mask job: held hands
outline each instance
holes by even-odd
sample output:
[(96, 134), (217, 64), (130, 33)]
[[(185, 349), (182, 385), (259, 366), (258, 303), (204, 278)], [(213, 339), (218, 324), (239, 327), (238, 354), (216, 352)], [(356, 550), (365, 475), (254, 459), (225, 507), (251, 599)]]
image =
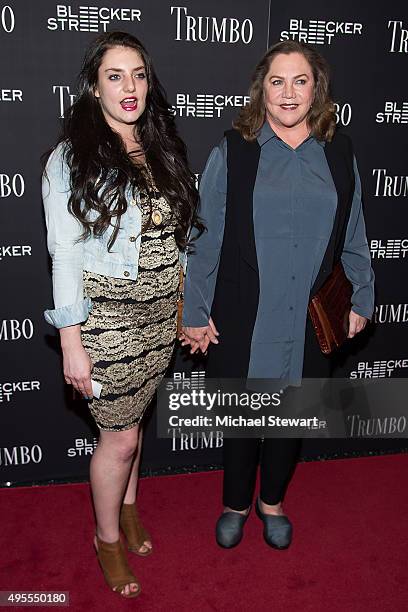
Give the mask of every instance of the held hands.
[(349, 316), (349, 329), (348, 338), (353, 338), (355, 335), (363, 330), (367, 323), (367, 318), (360, 315), (351, 310)]
[(190, 345), (191, 347), (190, 353), (193, 354), (199, 349), (204, 354), (206, 354), (210, 342), (216, 344), (220, 343), (217, 337), (219, 333), (210, 317), (208, 326), (202, 327), (189, 327), (183, 326), (179, 339), (181, 342), (182, 346)]

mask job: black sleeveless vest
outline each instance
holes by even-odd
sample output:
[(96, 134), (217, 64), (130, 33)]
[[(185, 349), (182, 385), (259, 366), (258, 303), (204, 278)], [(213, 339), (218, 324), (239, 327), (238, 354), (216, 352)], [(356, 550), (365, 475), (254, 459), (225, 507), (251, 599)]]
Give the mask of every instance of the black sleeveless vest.
[[(257, 313), (259, 294), (259, 280), (253, 219), (253, 194), (260, 154), (260, 146), (257, 141), (246, 142), (236, 130), (226, 131), (227, 144), (227, 159), (228, 173), (225, 227), (216, 286), (211, 314), (220, 334), (220, 344), (210, 352), (207, 370), (208, 376), (237, 377), (246, 377), (248, 369), (252, 334)], [(317, 292), (341, 257), (354, 191), (353, 151), (350, 139), (346, 135), (336, 133), (332, 141), (326, 143), (324, 150), (328, 164), (336, 189), (338, 197), (337, 209), (330, 239), (319, 271), (311, 291), (311, 296)]]

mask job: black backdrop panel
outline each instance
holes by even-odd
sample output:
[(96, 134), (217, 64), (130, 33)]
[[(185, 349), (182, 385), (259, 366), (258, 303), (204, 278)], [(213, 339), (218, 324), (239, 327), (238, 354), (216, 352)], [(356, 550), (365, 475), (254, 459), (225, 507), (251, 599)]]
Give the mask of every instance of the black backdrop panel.
[[(16, 483), (87, 478), (89, 460), (98, 437), (84, 403), (72, 400), (71, 391), (63, 383), (57, 333), (43, 320), (43, 309), (52, 305), (50, 274), (40, 193), (41, 154), (54, 144), (64, 112), (75, 94), (75, 81), (87, 43), (100, 32), (121, 28), (140, 37), (153, 56), (156, 70), (174, 106), (181, 135), (187, 141), (192, 168), (199, 176), (209, 153), (245, 101), (251, 71), (269, 44), (290, 37), (315, 44), (331, 64), (339, 124), (353, 139), (364, 190), (365, 216), (377, 283), (376, 325), (356, 341), (345, 356), (339, 372), (346, 376), (405, 376), (408, 366), (407, 342), (408, 298), (405, 279), (408, 254), (406, 142), (408, 119), (408, 92), (406, 88), (408, 10), (401, 0), (388, 9), (384, 4), (367, 10), (351, 2), (313, 2), (306, 5), (296, 0), (288, 5), (266, 0), (249, 3), (243, 0), (193, 0), (179, 4), (161, 0), (104, 1), (93, 3), (10, 0), (0, 6), (0, 113), (2, 144), (0, 167), (0, 265), (2, 276), (0, 311), (0, 483)], [(216, 431), (208, 442), (194, 438), (157, 440), (153, 405), (146, 428), (143, 468), (146, 473), (220, 465), (222, 441)], [(405, 440), (309, 440), (304, 446), (304, 458), (397, 450), (405, 446)], [(193, 364), (178, 350), (172, 369), (177, 372), (204, 367), (200, 362)]]

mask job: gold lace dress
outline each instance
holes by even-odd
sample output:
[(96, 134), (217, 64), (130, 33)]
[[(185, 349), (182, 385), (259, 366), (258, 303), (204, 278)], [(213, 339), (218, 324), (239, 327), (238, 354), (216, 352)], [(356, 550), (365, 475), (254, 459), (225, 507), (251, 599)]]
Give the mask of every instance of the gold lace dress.
[[(139, 423), (155, 392), (167, 368), (173, 351), (176, 335), (177, 313), (177, 295), (179, 280), (179, 253), (174, 234), (175, 224), (169, 204), (157, 191), (155, 185), (151, 184), (150, 196), (155, 214), (147, 229), (142, 230), (137, 279), (133, 280), (115, 278), (84, 271), (84, 295), (92, 299), (93, 307), (88, 319), (81, 327), (82, 342), (93, 363), (92, 378), (102, 384), (101, 399), (94, 398), (88, 405), (98, 427), (108, 431), (120, 431), (132, 428)], [(143, 229), (149, 221), (150, 209), (147, 195), (142, 193), (141, 200)]]

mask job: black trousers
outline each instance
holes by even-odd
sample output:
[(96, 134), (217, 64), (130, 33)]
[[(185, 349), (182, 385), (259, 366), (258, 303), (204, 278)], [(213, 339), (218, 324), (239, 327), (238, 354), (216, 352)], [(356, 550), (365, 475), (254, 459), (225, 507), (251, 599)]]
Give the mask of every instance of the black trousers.
[[(224, 471), (223, 494), (223, 504), (235, 510), (244, 510), (252, 504), (258, 464), (260, 464), (260, 499), (267, 504), (274, 505), (283, 500), (288, 486), (295, 469), (301, 448), (302, 440), (298, 438), (266, 438), (262, 440), (257, 438), (247, 438), (243, 439), (224, 439), (223, 450)], [(304, 363), (303, 370), (303, 377), (318, 378), (329, 377), (331, 372), (331, 360), (321, 353), (313, 328), (308, 317), (306, 327)]]

